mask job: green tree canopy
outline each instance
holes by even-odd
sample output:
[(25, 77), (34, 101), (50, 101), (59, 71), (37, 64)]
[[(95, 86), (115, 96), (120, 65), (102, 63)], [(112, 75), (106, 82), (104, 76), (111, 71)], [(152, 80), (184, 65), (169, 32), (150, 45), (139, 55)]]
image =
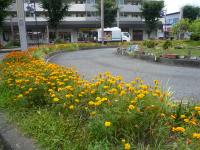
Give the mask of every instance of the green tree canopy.
[(200, 19), (196, 20), (193, 22), (192, 23), (190, 26), (190, 31), (194, 33), (199, 33), (200, 35)]
[(193, 6), (189, 5), (187, 5), (183, 7), (183, 18), (186, 18), (190, 20), (190, 22), (195, 20), (195, 18), (196, 20), (199, 15), (200, 17), (200, 8), (198, 7)]
[(177, 36), (179, 39), (180, 37), (180, 35), (186, 33), (188, 31), (189, 31), (190, 26), (189, 19), (181, 19), (181, 20), (174, 25), (173, 24), (172, 30), (173, 34)]
[(145, 0), (142, 5), (142, 9), (141, 7), (142, 13), (143, 18), (144, 16), (146, 27), (147, 25), (147, 32), (149, 37), (151, 33), (151, 32), (156, 29), (157, 29), (159, 21), (159, 18), (161, 18), (161, 12), (164, 7), (164, 1), (160, 1), (152, 0), (154, 1)]
[(40, 0), (41, 5), (43, 9), (47, 10), (48, 20), (50, 26), (52, 27), (56, 30), (58, 26), (64, 17), (67, 13), (69, 6), (69, 2), (70, 4), (71, 0)]
[[(116, 4), (116, 0), (104, 0), (104, 27), (111, 27), (114, 22), (115, 22), (117, 14), (118, 8)], [(99, 15), (101, 11), (101, 0), (98, 0), (97, 3), (97, 7), (99, 11)]]
[(10, 4), (11, 4), (12, 0), (0, 0), (0, 30), (2, 28), (3, 22), (6, 17), (8, 14), (8, 12), (6, 10)]

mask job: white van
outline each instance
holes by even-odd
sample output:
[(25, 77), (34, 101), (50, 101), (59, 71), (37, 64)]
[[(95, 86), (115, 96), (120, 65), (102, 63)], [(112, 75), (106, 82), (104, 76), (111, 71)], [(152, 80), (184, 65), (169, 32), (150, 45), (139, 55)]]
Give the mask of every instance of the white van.
[[(104, 31), (104, 41), (107, 42), (118, 42), (125, 41), (130, 42), (131, 38), (130, 40), (130, 34), (127, 32), (121, 32), (121, 29), (117, 27), (112, 27), (114, 28), (105, 28)], [(97, 41), (100, 42), (102, 41), (102, 35), (101, 31), (102, 31), (101, 29), (97, 29), (98, 34), (98, 38)]]

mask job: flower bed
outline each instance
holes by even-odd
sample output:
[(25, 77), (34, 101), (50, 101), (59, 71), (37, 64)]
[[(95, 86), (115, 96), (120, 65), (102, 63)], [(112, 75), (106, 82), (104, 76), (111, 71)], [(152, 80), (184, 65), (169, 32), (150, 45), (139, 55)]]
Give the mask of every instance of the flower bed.
[(46, 149), (127, 149), (143, 149), (147, 148), (156, 149), (184, 149), (188, 148), (195, 149), (199, 147), (200, 133), (200, 106), (192, 106), (173, 103), (170, 99), (170, 93), (163, 91), (156, 79), (153, 85), (146, 85), (142, 79), (136, 78), (132, 81), (128, 83), (124, 82), (121, 76), (112, 76), (109, 72), (101, 73), (96, 77), (90, 81), (83, 79), (74, 68), (67, 68), (59, 66), (55, 64), (46, 64), (43, 60), (37, 59), (30, 54), (36, 49), (30, 49), (26, 52), (17, 52), (8, 54), (0, 66), (0, 92), (5, 93), (6, 97), (0, 105), (12, 113), (14, 119), (25, 132), (31, 135)]

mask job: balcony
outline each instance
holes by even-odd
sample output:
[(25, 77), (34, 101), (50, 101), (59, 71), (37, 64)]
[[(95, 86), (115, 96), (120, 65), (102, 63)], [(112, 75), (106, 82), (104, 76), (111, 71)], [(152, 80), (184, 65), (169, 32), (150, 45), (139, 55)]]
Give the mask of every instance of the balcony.
[(141, 17), (120, 17), (120, 22), (123, 21), (121, 22), (126, 21), (128, 22), (129, 21), (133, 22), (136, 21), (142, 21)]
[[(70, 22), (84, 22), (91, 21), (89, 22), (95, 21), (93, 22), (98, 21), (99, 21), (99, 17), (64, 17), (63, 21)], [(37, 17), (37, 21), (40, 22), (45, 22), (48, 20), (46, 18), (42, 17)], [(26, 22), (35, 22), (35, 18), (33, 17), (26, 17)], [(13, 19), (17, 22), (17, 18)]]
[(81, 12), (85, 12), (86, 10), (86, 5), (88, 4), (71, 4), (69, 8), (69, 11)]
[(141, 12), (141, 5), (134, 5), (129, 4), (125, 5), (121, 5), (119, 6), (120, 10), (120, 12)]

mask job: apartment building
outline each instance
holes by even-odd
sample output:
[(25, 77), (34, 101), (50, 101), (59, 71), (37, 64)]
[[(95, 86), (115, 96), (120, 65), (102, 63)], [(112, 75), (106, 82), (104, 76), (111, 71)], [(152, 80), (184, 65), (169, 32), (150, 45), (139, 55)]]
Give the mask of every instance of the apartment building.
[(179, 21), (180, 21), (182, 17), (181, 12), (176, 12), (167, 14), (166, 15), (163, 19), (162, 22), (163, 20), (163, 30), (166, 34), (166, 37), (168, 38), (173, 35), (169, 35), (171, 34), (173, 25), (174, 25)]
[[(57, 31), (59, 38), (67, 42), (88, 41), (92, 41), (94, 36), (94, 32), (98, 28), (100, 28), (100, 17), (98, 12), (96, 8), (96, 0), (74, 0), (70, 5), (69, 12), (67, 16), (65, 16), (63, 20), (59, 26)], [(133, 40), (142, 40), (147, 38), (147, 34), (146, 34), (144, 21), (141, 16), (141, 0), (116, 0), (116, 4), (118, 4), (119, 9), (118, 16), (113, 26), (118, 26), (125, 32), (129, 32)], [(52, 39), (53, 33), (54, 31), (48, 27), (47, 18), (46, 20), (47, 15), (46, 11), (42, 9), (38, 1), (39, 0), (25, 0), (24, 6), (26, 17), (25, 16), (26, 23), (28, 42), (32, 44), (36, 43), (39, 36), (40, 43), (44, 43)], [(10, 6), (9, 11), (11, 15), (5, 20), (4, 35), (4, 40), (7, 41), (12, 37), (18, 40), (19, 33), (18, 35), (17, 19), (16, 6), (15, 2)], [(35, 5), (36, 14), (32, 13), (30, 8), (34, 8)], [(156, 37), (157, 33), (156, 32), (152, 34), (152, 37)]]

